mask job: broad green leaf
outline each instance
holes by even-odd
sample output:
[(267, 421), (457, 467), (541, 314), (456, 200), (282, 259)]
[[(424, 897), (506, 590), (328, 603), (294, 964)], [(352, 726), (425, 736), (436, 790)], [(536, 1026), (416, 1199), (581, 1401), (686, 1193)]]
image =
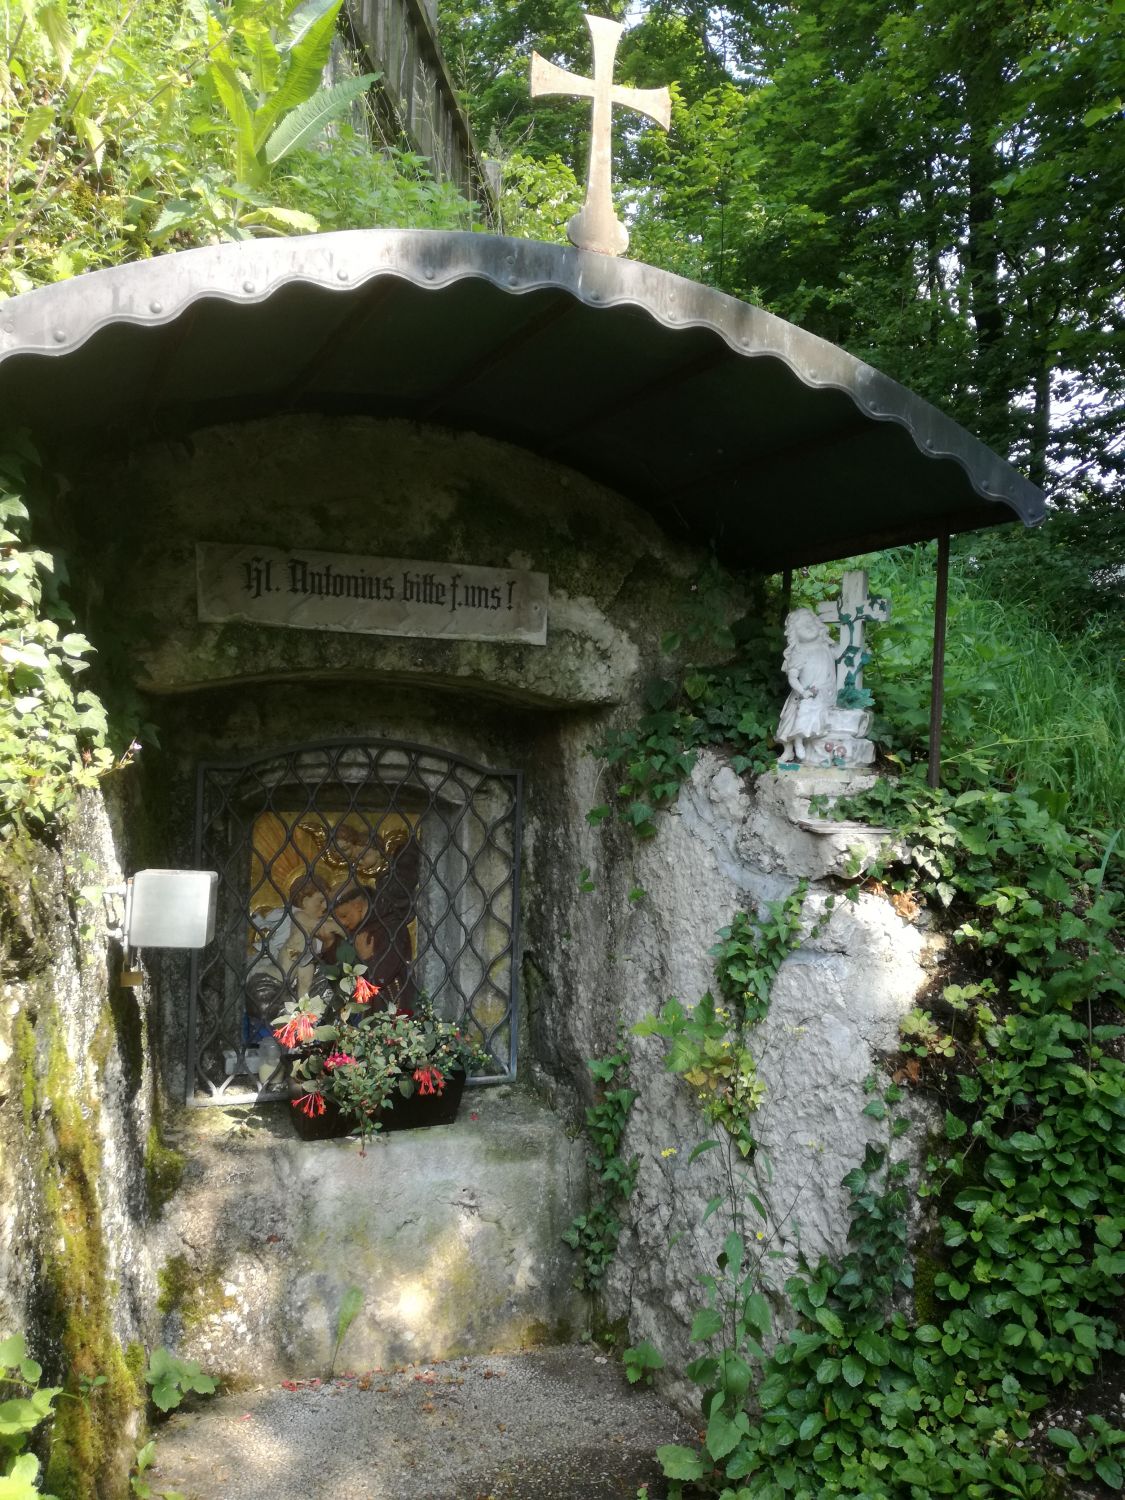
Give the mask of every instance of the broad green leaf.
[(719, 1409), (710, 1418), (706, 1433), (706, 1443), (707, 1451), (714, 1460), (718, 1461), (730, 1454), (737, 1445), (742, 1434), (740, 1427)]
[(277, 228), (283, 231), (295, 231), (299, 233), (315, 233), (319, 228), (319, 221), (311, 214), (295, 209), (273, 205), (246, 213), (240, 216), (239, 223), (245, 227), (263, 226)]
[(364, 1299), (364, 1293), (360, 1287), (353, 1286), (348, 1288), (342, 1299), (337, 1322), (336, 1338), (337, 1346), (341, 1343), (352, 1323), (361, 1310)]
[(291, 111), (308, 101), (321, 87), (323, 74), (336, 38), (338, 14), (343, 0), (329, 0), (329, 4), (321, 5), (320, 0), (314, 0), (304, 10), (310, 18), (308, 24), (298, 28), (298, 33), (286, 49), (286, 64), (280, 83), (272, 96), (257, 112), (255, 118), (255, 148), (260, 150), (273, 131)]
[(656, 1456), (661, 1465), (665, 1477), (676, 1480), (691, 1481), (701, 1479), (708, 1469), (697, 1452), (680, 1445), (671, 1444), (657, 1447)]
[(889, 1361), (890, 1351), (886, 1339), (879, 1333), (865, 1329), (855, 1339), (855, 1350), (867, 1363), (879, 1366), (885, 1365)]
[(845, 1381), (852, 1387), (857, 1387), (862, 1384), (866, 1373), (866, 1367), (862, 1359), (853, 1354), (848, 1354), (843, 1359), (841, 1365), (841, 1372)]
[(234, 128), (235, 136), (238, 182), (252, 186), (262, 181), (264, 174), (256, 154), (253, 116), (241, 82), (233, 65), (217, 52), (211, 59), (208, 70), (218, 96)]
[(716, 1308), (700, 1308), (696, 1313), (692, 1323), (691, 1336), (692, 1340), (699, 1340), (711, 1338), (723, 1328), (724, 1322), (722, 1315)]
[(844, 1326), (838, 1315), (829, 1309), (824, 1307), (815, 1308), (815, 1319), (830, 1335), (836, 1338), (842, 1337), (844, 1333)]

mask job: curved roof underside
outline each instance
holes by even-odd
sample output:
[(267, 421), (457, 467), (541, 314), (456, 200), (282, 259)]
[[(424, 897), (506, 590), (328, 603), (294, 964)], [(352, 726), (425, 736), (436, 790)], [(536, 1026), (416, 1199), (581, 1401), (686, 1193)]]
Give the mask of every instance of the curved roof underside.
[(728, 564), (769, 571), (1015, 519), (1035, 525), (1044, 515), (1044, 495), (1008, 464), (925, 401), (847, 353), (754, 306), (643, 264), (532, 242), (465, 233), (371, 230), (226, 244), (173, 254), (77, 277), (0, 304), (0, 409), (5, 425), (26, 424), (48, 453), (53, 440), (122, 432), (132, 439), (291, 410), (407, 417), (496, 436), (582, 471), (640, 504), (673, 534), (713, 545)]

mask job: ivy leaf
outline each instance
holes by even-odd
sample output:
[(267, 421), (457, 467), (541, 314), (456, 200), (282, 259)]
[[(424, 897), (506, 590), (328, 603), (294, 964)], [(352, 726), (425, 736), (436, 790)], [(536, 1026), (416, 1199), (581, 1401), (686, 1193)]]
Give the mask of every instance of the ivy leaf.
[(966, 1122), (947, 1109), (945, 1113), (945, 1136), (950, 1141), (957, 1141), (965, 1136), (968, 1128)]

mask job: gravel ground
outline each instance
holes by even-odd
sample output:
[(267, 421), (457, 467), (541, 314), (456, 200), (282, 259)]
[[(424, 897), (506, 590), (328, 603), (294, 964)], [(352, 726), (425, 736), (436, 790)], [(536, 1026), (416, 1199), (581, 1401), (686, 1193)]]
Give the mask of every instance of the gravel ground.
[(632, 1500), (646, 1481), (653, 1500), (665, 1493), (652, 1453), (660, 1443), (692, 1440), (691, 1426), (652, 1391), (629, 1388), (618, 1362), (600, 1355), (594, 1346), (575, 1346), (516, 1355), (468, 1359), (340, 1378), (330, 1384), (297, 1382), (275, 1389), (220, 1397), (172, 1417), (157, 1433), (157, 1463), (150, 1475), (156, 1489), (178, 1489), (190, 1500), (460, 1500)]

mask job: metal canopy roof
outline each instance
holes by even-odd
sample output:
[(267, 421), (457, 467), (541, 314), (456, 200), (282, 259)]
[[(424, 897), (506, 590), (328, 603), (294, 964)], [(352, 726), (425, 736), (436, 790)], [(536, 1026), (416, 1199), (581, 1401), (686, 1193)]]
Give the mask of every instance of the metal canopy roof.
[(1045, 515), (1044, 495), (1008, 464), (925, 401), (847, 353), (754, 306), (649, 266), (544, 244), (464, 233), (374, 230), (223, 244), (84, 275), (0, 304), (0, 408), (5, 424), (27, 424), (48, 453), (53, 440), (124, 431), (130, 438), (294, 410), (407, 417), (496, 436), (582, 471), (635, 501), (675, 535), (714, 545), (725, 563), (769, 571), (1018, 518), (1033, 526)]

